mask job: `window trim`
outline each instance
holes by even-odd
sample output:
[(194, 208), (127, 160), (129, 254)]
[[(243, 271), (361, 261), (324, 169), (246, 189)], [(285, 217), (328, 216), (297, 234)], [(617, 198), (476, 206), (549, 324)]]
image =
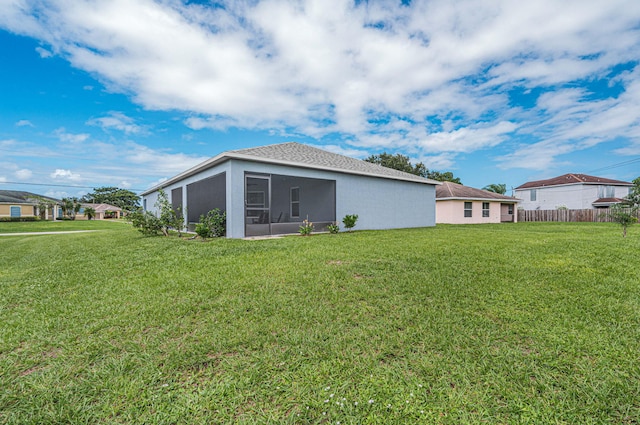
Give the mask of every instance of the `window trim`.
[(463, 208), (465, 218), (472, 218), (473, 214), (473, 202), (471, 202), (465, 201), (464, 204)]
[(537, 189), (531, 189), (530, 192), (530, 201), (537, 201)]
[[(487, 218), (490, 217), (490, 203), (488, 202), (483, 202), (482, 205), (482, 216), (483, 218)], [(486, 205), (486, 209), (485, 207)]]
[[(22, 207), (18, 205), (11, 205), (10, 208), (10, 217), (13, 217), (17, 218), (22, 217)], [(16, 207), (18, 211), (18, 215), (14, 215), (13, 211)]]

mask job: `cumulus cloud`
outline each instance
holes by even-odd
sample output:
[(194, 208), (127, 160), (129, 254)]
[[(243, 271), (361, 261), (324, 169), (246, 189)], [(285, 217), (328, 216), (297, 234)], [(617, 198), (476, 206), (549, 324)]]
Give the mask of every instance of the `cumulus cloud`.
[(135, 124), (135, 120), (132, 118), (127, 116), (121, 112), (111, 111), (107, 116), (91, 119), (86, 124), (100, 127), (104, 130), (115, 129), (123, 132), (126, 134), (147, 134), (148, 132), (146, 127)]
[(56, 169), (53, 173), (49, 174), (52, 179), (57, 179), (71, 181), (77, 181), (81, 180), (81, 176), (79, 174), (75, 173), (70, 170), (60, 169)]
[(27, 169), (20, 169), (15, 172), (15, 176), (20, 180), (26, 180), (32, 177), (33, 173), (31, 170)]
[[(625, 0), (542, 0), (525, 3), (506, 0), (415, 0), (406, 5), (395, 2), (355, 2), (351, 0), (267, 0), (246, 2), (222, 1), (213, 9), (196, 3), (116, 0), (106, 2), (50, 0), (41, 5), (10, 1), (0, 17), (0, 27), (38, 38), (51, 46), (49, 51), (63, 54), (74, 66), (97, 75), (110, 89), (130, 94), (137, 103), (150, 110), (181, 110), (191, 114), (184, 124), (194, 129), (226, 129), (231, 127), (292, 132), (317, 138), (338, 132), (354, 149), (371, 148), (402, 149), (419, 157), (469, 152), (501, 144), (514, 134), (522, 136), (513, 152), (503, 157), (502, 166), (513, 166), (511, 160), (539, 147), (551, 136), (564, 148), (546, 153), (551, 157), (621, 137), (638, 138), (637, 85), (631, 77), (621, 77), (622, 96), (593, 99), (585, 82), (606, 78), (616, 66), (632, 63), (640, 58), (640, 2)], [(516, 87), (527, 89), (561, 89), (559, 93), (543, 95), (528, 112), (513, 104), (509, 91)], [(145, 130), (126, 116), (115, 112), (88, 123), (138, 135)]]

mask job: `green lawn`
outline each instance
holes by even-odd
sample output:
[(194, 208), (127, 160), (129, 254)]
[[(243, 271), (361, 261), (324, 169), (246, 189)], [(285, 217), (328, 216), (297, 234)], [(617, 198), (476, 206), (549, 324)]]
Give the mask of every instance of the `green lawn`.
[[(196, 423), (293, 424), (467, 424), (638, 424), (640, 409), (640, 226), (632, 227), (624, 240), (616, 224), (573, 223), (456, 226), (390, 231), (369, 231), (255, 241), (233, 240), (200, 241), (144, 237), (122, 222), (65, 223), (65, 228), (103, 230), (93, 233), (0, 237), (0, 423), (17, 424), (82, 423), (192, 424)], [(10, 232), (17, 223), (0, 223), (0, 233)]]

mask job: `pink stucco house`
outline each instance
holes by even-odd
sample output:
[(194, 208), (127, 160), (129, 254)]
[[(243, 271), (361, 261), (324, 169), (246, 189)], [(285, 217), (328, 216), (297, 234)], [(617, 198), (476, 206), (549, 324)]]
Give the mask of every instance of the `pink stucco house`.
[(517, 205), (519, 199), (450, 182), (443, 182), (443, 184), (436, 187), (436, 223), (457, 224), (473, 224), (490, 223), (517, 222)]

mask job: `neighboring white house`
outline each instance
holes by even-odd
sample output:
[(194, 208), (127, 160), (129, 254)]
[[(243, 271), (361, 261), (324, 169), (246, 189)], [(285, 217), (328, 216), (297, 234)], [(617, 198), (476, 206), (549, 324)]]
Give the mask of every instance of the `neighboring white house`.
[(238, 238), (253, 236), (297, 233), (303, 220), (308, 218), (319, 232), (349, 214), (358, 214), (357, 229), (384, 229), (435, 226), (435, 187), (441, 183), (411, 174), (297, 143), (279, 144), (225, 152), (202, 163), (142, 193), (143, 209), (157, 213), (156, 203), (161, 189), (166, 192), (174, 208), (182, 207), (187, 213), (185, 220), (190, 226), (199, 221), (200, 216), (215, 208), (227, 212), (227, 237)]
[(470, 224), (512, 222), (517, 222), (516, 206), (519, 200), (515, 198), (450, 182), (443, 182), (443, 184), (436, 187), (436, 222), (450, 224)]
[(528, 182), (515, 189), (515, 197), (522, 199), (521, 207), (526, 210), (550, 210), (565, 207), (569, 209), (583, 209), (606, 208), (612, 205), (622, 202), (624, 197), (628, 196), (633, 183), (582, 174), (567, 174), (549, 179)]

